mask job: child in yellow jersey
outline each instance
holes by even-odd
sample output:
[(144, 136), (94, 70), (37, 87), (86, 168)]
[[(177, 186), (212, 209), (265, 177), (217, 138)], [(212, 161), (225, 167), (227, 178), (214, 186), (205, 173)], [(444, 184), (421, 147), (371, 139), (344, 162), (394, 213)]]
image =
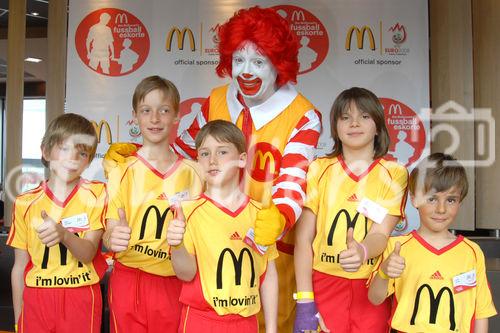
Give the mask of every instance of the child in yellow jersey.
[(178, 328), (181, 309), (179, 301), (181, 283), (176, 277), (171, 264), (170, 249), (165, 237), (168, 224), (173, 217), (172, 206), (180, 201), (200, 194), (203, 185), (195, 162), (187, 161), (169, 149), (169, 138), (174, 125), (178, 122), (179, 99), (178, 90), (172, 82), (158, 76), (144, 78), (135, 89), (132, 102), (134, 120), (139, 127), (143, 140), (143, 145), (138, 151), (110, 172), (108, 185), (110, 196), (110, 202), (106, 217), (106, 230), (103, 238), (105, 246), (114, 252), (114, 266), (109, 285), (110, 323), (112, 332), (175, 332)]
[(15, 248), (15, 260), (11, 275), (14, 311), (19, 332), (99, 332), (101, 324), (102, 302), (99, 282), (105, 272), (107, 265), (100, 251), (100, 242), (104, 227), (104, 217), (107, 201), (107, 193), (103, 183), (84, 180), (81, 175), (91, 161), (96, 151), (97, 141), (95, 130), (91, 122), (79, 115), (68, 113), (58, 117), (49, 124), (41, 144), (42, 162), (49, 170), (49, 179), (43, 182), (37, 187), (18, 196), (15, 201), (13, 209), (12, 224), (7, 244)]
[(334, 144), (333, 151), (328, 157), (316, 159), (310, 166), (307, 175), (307, 199), (296, 230), (295, 267), (297, 286), (297, 309), (294, 332), (300, 332), (318, 329), (318, 320), (324, 332), (387, 332), (387, 319), (389, 315), (389, 304), (374, 306), (368, 301), (366, 283), (375, 260), (385, 249), (388, 237), (402, 216), (406, 196), (407, 172), (405, 168), (396, 163), (383, 159), (389, 147), (389, 135), (385, 124), (383, 108), (375, 95), (366, 89), (354, 87), (342, 92), (336, 99), (333, 105), (330, 118)]
[(244, 135), (234, 124), (221, 120), (207, 122), (198, 134), (195, 141), (198, 154), (198, 161), (203, 171), (206, 182), (206, 190), (198, 199), (182, 203), (177, 212), (177, 216), (169, 226), (167, 237), (169, 244), (173, 246), (172, 255), (172, 263), (177, 276), (184, 281), (180, 300), (184, 304), (179, 332), (195, 333), (199, 332), (214, 333), (227, 332), (254, 333), (258, 332), (257, 314), (262, 303), (267, 333), (277, 332), (277, 307), (278, 287), (277, 274), (274, 260), (277, 256), (276, 246), (271, 244), (263, 255), (243, 241), (248, 231), (254, 227), (258, 212), (263, 208), (261, 204), (251, 199), (243, 193), (240, 186), (241, 172), (246, 164), (246, 147)]
[(391, 238), (386, 249), (374, 269), (369, 292), (370, 301), (376, 305), (394, 293), (392, 315), (390, 321), (391, 327), (399, 332), (424, 332), (428, 333), (455, 332), (467, 332), (484, 333), (488, 332), (488, 318), (496, 314), (486, 275), (484, 255), (477, 244), (462, 236), (454, 236), (447, 228), (454, 222), (462, 202), (467, 193), (468, 185), (465, 169), (452, 156), (440, 153), (434, 153), (421, 162), (410, 174), (409, 187), (412, 204), (418, 209), (420, 220), (420, 228), (407, 235)]

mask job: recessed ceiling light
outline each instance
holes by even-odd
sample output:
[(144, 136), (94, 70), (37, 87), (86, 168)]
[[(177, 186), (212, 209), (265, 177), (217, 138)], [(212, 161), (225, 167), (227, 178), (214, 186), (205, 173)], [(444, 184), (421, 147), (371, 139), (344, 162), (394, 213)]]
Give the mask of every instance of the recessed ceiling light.
[(31, 12), (31, 15), (35, 16), (39, 16), (39, 13), (37, 12)]
[(25, 57), (25, 61), (29, 62), (38, 63), (42, 61), (42, 59), (38, 58), (31, 57), (27, 57), (26, 59)]

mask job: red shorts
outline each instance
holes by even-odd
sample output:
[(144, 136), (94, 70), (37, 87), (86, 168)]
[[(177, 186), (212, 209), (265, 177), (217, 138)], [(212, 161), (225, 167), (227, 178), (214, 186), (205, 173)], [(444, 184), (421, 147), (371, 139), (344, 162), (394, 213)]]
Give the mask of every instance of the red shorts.
[(181, 325), (179, 326), (178, 333), (197, 333), (201, 332), (206, 333), (258, 333), (259, 331), (257, 316), (244, 317), (237, 315), (230, 315), (220, 316), (214, 311), (205, 311), (196, 309), (185, 305), (182, 310)]
[(176, 332), (179, 326), (180, 315), (182, 306), (179, 300), (182, 282), (174, 276), (166, 277), (148, 273), (137, 269), (125, 266), (116, 261), (110, 279), (108, 296), (110, 311), (110, 324), (111, 332), (123, 333), (128, 332)]
[(387, 333), (389, 329), (388, 321), (390, 316), (390, 301), (388, 299), (378, 306), (372, 305), (368, 299), (368, 289), (366, 286), (366, 279), (351, 279), (343, 278), (315, 271), (313, 271), (313, 288), (316, 304), (321, 315), (328, 329), (333, 332), (338, 333)]
[(74, 288), (41, 288), (25, 287), (23, 294), (23, 301), (21, 314), (18, 323), (18, 333), (31, 332), (46, 332), (91, 333), (89, 332), (99, 333), (101, 328), (102, 304), (102, 298), (99, 284), (95, 284), (90, 286), (85, 286)]

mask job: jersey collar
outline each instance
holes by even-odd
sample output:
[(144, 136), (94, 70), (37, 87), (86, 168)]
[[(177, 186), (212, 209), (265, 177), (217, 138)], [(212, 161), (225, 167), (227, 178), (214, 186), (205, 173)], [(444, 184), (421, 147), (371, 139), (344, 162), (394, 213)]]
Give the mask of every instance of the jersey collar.
[[(258, 130), (278, 116), (291, 104), (298, 94), (295, 88), (289, 82), (281, 87), (267, 100), (262, 104), (249, 108), (249, 109), (255, 129)], [(236, 124), (238, 118), (244, 107), (237, 98), (238, 90), (234, 83), (230, 83), (226, 94), (226, 98), (231, 119), (232, 122)]]

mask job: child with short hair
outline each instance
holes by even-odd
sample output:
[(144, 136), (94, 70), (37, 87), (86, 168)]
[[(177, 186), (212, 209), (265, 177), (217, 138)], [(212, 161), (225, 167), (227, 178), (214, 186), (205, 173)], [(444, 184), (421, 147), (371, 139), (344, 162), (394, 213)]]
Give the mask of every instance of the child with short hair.
[(467, 176), (464, 167), (451, 156), (441, 153), (434, 153), (425, 159), (411, 172), (408, 185), (412, 203), (418, 210), (420, 221), (419, 229), (403, 236), (391, 237), (385, 250), (373, 271), (368, 295), (372, 304), (378, 304), (394, 293), (393, 306), (390, 322), (391, 327), (399, 332), (467, 332), (484, 333), (488, 332), (488, 318), (496, 314), (486, 275), (484, 255), (477, 244), (462, 236), (456, 236), (447, 229), (455, 219), (468, 190)]
[(367, 89), (354, 87), (342, 92), (335, 100), (330, 115), (331, 129), (334, 142), (333, 152), (329, 156), (315, 160), (309, 167), (307, 175), (307, 196), (304, 209), (298, 223), (296, 232), (295, 267), (297, 286), (297, 307), (294, 332), (315, 331), (318, 326), (318, 316), (323, 332), (387, 332), (387, 320), (390, 311), (388, 303), (375, 307), (368, 301), (366, 283), (375, 260), (385, 249), (387, 240), (393, 229), (402, 217), (406, 196), (407, 171), (402, 165), (383, 159), (389, 148), (389, 137), (384, 118), (384, 111), (377, 97)]
[(250, 229), (254, 228), (257, 214), (263, 208), (260, 203), (251, 199), (243, 193), (240, 187), (240, 174), (246, 164), (246, 147), (244, 135), (235, 125), (227, 121), (217, 120), (209, 122), (200, 130), (195, 141), (198, 154), (198, 161), (204, 173), (206, 184), (206, 190), (198, 199), (182, 203), (177, 210), (177, 218), (171, 222), (167, 235), (168, 242), (172, 247), (172, 263), (177, 276), (184, 281), (180, 299), (183, 304), (182, 320), (178, 332), (193, 333), (203, 332), (210, 333), (228, 332), (251, 333), (258, 332), (257, 314), (262, 303), (267, 333), (277, 332), (278, 282), (274, 259), (278, 256), (276, 246), (271, 244), (263, 256), (242, 240)]
[(18, 332), (99, 332), (101, 324), (102, 302), (99, 282), (108, 267), (100, 252), (100, 242), (104, 227), (104, 218), (107, 202), (107, 193), (104, 183), (84, 180), (81, 175), (93, 159), (97, 145), (97, 138), (94, 126), (85, 118), (77, 114), (67, 113), (56, 118), (49, 125), (41, 142), (42, 162), (49, 170), (49, 178), (37, 187), (18, 196), (14, 202), (12, 222), (7, 244), (15, 248), (15, 260), (11, 275), (14, 312)]
[(125, 163), (120, 164), (109, 173), (108, 185), (110, 196), (110, 202), (106, 217), (106, 229), (103, 239), (105, 246), (114, 252), (114, 266), (109, 285), (110, 322), (112, 332), (175, 332), (178, 328), (181, 309), (179, 301), (181, 282), (175, 277), (170, 258), (170, 248), (166, 241), (165, 235), (168, 224), (173, 217), (172, 206), (183, 200), (196, 196), (201, 192), (202, 182), (195, 162), (185, 160), (169, 149), (169, 138), (178, 120), (179, 103), (180, 99), (176, 86), (170, 81), (158, 76), (151, 76), (142, 80), (135, 89), (132, 101), (134, 122), (139, 126), (143, 140), (143, 145), (136, 153), (126, 159)]

